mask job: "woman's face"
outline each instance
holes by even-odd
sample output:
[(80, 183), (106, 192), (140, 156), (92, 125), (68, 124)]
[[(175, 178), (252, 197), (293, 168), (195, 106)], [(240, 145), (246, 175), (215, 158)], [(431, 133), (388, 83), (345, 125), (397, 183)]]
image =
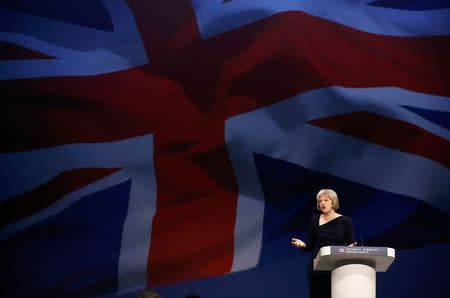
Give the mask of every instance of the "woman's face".
[(327, 195), (323, 195), (319, 197), (318, 202), (320, 210), (324, 213), (328, 213), (329, 212), (333, 209), (332, 205), (332, 200)]

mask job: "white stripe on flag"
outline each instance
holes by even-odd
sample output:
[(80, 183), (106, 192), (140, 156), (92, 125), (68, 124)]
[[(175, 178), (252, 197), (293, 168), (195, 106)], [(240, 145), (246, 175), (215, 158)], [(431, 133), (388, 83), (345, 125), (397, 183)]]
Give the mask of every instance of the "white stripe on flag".
[(326, 19), (366, 32), (384, 35), (407, 36), (448, 35), (450, 31), (450, 9), (436, 9), (423, 11), (394, 9), (367, 5), (371, 1), (365, 0), (308, 0), (304, 1), (294, 0), (234, 0), (229, 2), (205, 0), (192, 0), (192, 4), (195, 11), (197, 21), (203, 38), (208, 38), (246, 25), (278, 13), (290, 11), (302, 11), (311, 15)]

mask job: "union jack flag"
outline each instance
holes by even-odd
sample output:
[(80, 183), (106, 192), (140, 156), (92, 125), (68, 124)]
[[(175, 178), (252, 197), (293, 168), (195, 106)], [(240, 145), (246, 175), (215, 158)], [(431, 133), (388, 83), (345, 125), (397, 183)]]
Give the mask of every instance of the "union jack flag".
[(387, 273), (378, 276), (378, 293), (383, 297), (439, 297), (450, 290), (443, 268), (449, 267), (450, 225), (450, 2), (446, 0), (411, 1), (375, 0), (277, 0), (230, 0), (154, 1), (124, 0), (32, 1), (3, 0), (0, 4), (0, 86), (2, 93), (0, 163), (0, 256), (1, 268), (0, 296), (5, 297), (133, 297), (143, 288), (153, 288), (165, 297), (183, 297), (191, 292), (206, 297), (286, 297), (307, 295), (306, 268), (309, 256), (290, 245), (290, 237), (305, 238), (310, 217), (315, 211), (315, 195), (320, 188), (334, 188), (340, 196), (342, 213), (353, 218), (358, 244), (397, 248), (397, 258)]

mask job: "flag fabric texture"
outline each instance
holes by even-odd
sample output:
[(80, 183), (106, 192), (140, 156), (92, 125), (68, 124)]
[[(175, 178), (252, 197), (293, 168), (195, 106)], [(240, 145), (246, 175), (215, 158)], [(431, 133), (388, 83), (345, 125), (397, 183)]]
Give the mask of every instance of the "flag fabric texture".
[(353, 219), (358, 245), (395, 247), (398, 256), (388, 272), (377, 276), (377, 292), (383, 297), (442, 297), (450, 288), (444, 268), (449, 267), (450, 175), (450, 2), (445, 0), (414, 1), (328, 0), (306, 1), (283, 0), (175, 1), (99, 0), (55, 1), (4, 0), (0, 4), (0, 87), (2, 93), (0, 163), (0, 253), (1, 271), (0, 296), (7, 297), (134, 297), (141, 289), (152, 288), (166, 297), (184, 297), (191, 292), (206, 297), (307, 297), (306, 267), (310, 256), (290, 245), (290, 237), (306, 238), (308, 223), (316, 211), (315, 194), (324, 187), (336, 190), (341, 201), (341, 212)]

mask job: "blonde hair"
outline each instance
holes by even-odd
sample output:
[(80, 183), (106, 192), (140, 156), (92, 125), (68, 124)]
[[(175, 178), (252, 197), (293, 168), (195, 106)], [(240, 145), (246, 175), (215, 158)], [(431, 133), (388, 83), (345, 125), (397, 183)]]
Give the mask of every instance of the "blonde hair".
[(158, 293), (148, 290), (144, 290), (142, 291), (138, 294), (138, 298), (161, 298), (161, 297)]
[(332, 207), (334, 210), (338, 210), (339, 208), (339, 201), (337, 193), (334, 190), (330, 189), (321, 189), (317, 194), (316, 198), (317, 202), (317, 209), (320, 210), (319, 203), (319, 198), (322, 196), (327, 196), (331, 199), (332, 203)]

